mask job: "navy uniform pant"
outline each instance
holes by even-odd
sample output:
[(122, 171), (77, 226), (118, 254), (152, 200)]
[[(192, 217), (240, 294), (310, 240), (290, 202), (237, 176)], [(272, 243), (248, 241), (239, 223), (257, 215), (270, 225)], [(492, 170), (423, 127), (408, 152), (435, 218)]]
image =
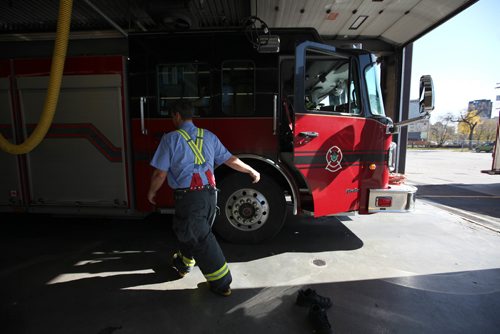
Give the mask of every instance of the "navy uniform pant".
[(215, 219), (216, 212), (217, 192), (215, 189), (205, 189), (198, 191), (175, 191), (175, 215), (173, 221), (173, 230), (180, 244), (180, 251), (184, 257), (194, 259), (212, 288), (216, 289), (229, 287), (232, 279), (225, 257), (212, 231), (212, 226)]

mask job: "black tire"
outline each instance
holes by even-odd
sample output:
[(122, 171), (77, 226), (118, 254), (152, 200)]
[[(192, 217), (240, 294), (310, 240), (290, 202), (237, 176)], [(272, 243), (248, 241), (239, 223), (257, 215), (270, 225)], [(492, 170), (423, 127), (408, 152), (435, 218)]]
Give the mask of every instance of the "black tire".
[(261, 180), (257, 183), (252, 183), (249, 175), (240, 173), (233, 173), (228, 175), (218, 182), (218, 186), (221, 190), (218, 199), (218, 205), (220, 209), (220, 213), (216, 218), (214, 226), (214, 231), (224, 239), (231, 242), (238, 243), (258, 243), (273, 237), (280, 231), (284, 223), (286, 216), (286, 203), (283, 189), (273, 180), (266, 175), (261, 175)]

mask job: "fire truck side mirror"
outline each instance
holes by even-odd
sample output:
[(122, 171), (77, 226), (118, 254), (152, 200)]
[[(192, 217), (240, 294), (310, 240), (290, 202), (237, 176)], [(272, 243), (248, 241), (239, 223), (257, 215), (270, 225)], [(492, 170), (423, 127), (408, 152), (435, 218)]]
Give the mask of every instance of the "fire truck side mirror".
[(419, 110), (420, 116), (394, 123), (393, 124), (391, 120), (387, 125), (387, 133), (393, 133), (391, 134), (399, 133), (400, 128), (420, 121), (421, 120), (430, 118), (430, 113), (434, 108), (434, 90), (432, 77), (429, 75), (423, 75), (420, 79), (420, 87)]
[(425, 115), (429, 114), (434, 108), (434, 90), (432, 77), (429, 75), (423, 75), (420, 79), (420, 84), (419, 97), (420, 95), (419, 104), (419, 108), (420, 114)]

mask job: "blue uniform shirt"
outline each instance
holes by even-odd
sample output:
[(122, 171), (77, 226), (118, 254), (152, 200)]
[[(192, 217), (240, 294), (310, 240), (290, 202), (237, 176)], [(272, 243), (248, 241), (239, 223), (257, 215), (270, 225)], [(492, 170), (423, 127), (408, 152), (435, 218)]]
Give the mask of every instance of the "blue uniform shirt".
[[(150, 164), (154, 167), (167, 173), (168, 184), (172, 189), (189, 188), (190, 186), (193, 173), (199, 173), (204, 185), (210, 184), (204, 172), (209, 169), (214, 172), (214, 165), (220, 165), (227, 161), (232, 155), (224, 146), (220, 141), (215, 134), (205, 129), (204, 136), (202, 153), (206, 161), (203, 165), (194, 165), (195, 158), (194, 154), (184, 138), (176, 131), (169, 132), (163, 136), (152, 160)], [(192, 122), (185, 122), (181, 125), (181, 129), (185, 130), (193, 140), (196, 140), (197, 129)]]

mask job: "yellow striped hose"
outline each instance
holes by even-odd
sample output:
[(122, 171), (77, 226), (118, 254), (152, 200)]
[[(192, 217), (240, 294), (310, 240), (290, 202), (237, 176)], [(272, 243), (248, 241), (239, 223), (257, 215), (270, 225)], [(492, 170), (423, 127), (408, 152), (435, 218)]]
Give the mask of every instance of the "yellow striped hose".
[(61, 84), (69, 37), (72, 8), (72, 0), (61, 0), (60, 3), (56, 37), (52, 61), (48, 88), (43, 111), (36, 127), (30, 136), (21, 144), (16, 145), (11, 143), (0, 134), (0, 149), (11, 154), (26, 154), (35, 148), (45, 137), (52, 123), (57, 105)]

